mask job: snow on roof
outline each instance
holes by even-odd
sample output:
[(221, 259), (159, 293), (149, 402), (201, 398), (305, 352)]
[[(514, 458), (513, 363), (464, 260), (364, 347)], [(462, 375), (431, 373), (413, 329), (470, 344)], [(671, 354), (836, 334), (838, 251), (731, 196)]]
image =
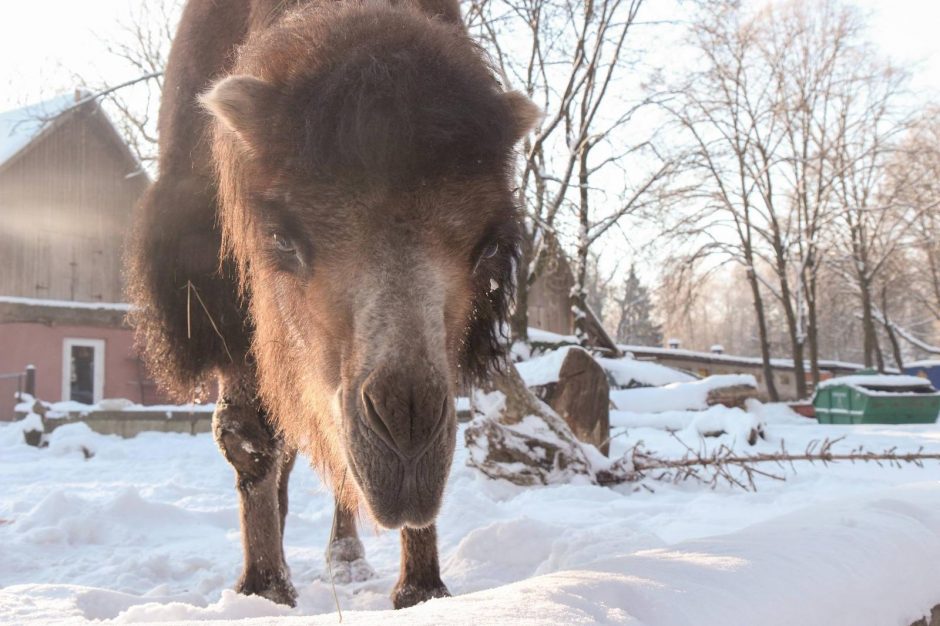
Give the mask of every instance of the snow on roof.
[(905, 369), (922, 368), (927, 368), (940, 367), (940, 359), (927, 359), (913, 362), (906, 364)]
[[(687, 357), (707, 361), (722, 362), (755, 365), (760, 365), (762, 361), (761, 357), (752, 357), (706, 352), (677, 348), (671, 348), (618, 344), (618, 348), (625, 353), (633, 353), (644, 356)], [(863, 365), (856, 363), (827, 359), (819, 359), (819, 366), (824, 369), (844, 369), (855, 370), (862, 369)], [(793, 368), (793, 360), (785, 358), (770, 358), (772, 367)], [(808, 359), (804, 364), (808, 371), (810, 364)]]
[(563, 335), (540, 329), (533, 327), (528, 327), (528, 338), (530, 342), (551, 343), (569, 343), (576, 344), (578, 341), (576, 336), (572, 335)]
[(917, 387), (932, 387), (931, 382), (927, 379), (915, 376), (903, 375), (891, 375), (862, 374), (856, 375), (832, 378), (819, 383), (819, 389), (839, 385), (844, 385), (864, 387), (896, 387), (900, 388)]
[(19, 304), (29, 306), (41, 306), (61, 308), (124, 311), (130, 311), (131, 305), (124, 303), (102, 302), (89, 302), (62, 300), (44, 299), (10, 296), (0, 296), (0, 303)]
[(0, 165), (4, 164), (29, 145), (45, 131), (53, 125), (57, 116), (76, 103), (76, 93), (70, 93), (12, 110), (0, 113)]

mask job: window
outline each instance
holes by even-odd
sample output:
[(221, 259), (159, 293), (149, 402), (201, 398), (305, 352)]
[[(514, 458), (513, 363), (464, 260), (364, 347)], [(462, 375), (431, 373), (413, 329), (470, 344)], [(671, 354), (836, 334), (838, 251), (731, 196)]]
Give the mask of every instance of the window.
[(62, 394), (63, 400), (92, 404), (99, 402), (103, 398), (104, 378), (104, 361), (105, 341), (98, 339), (74, 339), (70, 338), (63, 341), (63, 371)]

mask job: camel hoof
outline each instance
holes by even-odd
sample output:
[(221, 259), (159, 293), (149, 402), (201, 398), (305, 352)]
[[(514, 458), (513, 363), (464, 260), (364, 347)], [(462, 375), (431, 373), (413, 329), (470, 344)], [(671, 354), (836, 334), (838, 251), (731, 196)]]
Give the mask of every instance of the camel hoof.
[(327, 570), (321, 578), (328, 583), (332, 574), (332, 581), (336, 584), (344, 584), (364, 582), (376, 577), (375, 571), (364, 558), (360, 558), (349, 561), (345, 560), (340, 560), (333, 558), (330, 562)]
[(296, 606), (297, 593), (289, 578), (289, 574), (286, 569), (274, 571), (266, 570), (252, 570), (245, 571), (235, 588), (236, 592), (245, 595), (258, 595), (278, 604), (286, 605), (292, 608)]
[(333, 583), (344, 584), (363, 582), (376, 577), (376, 573), (366, 560), (363, 545), (357, 537), (344, 537), (333, 541), (327, 554), (328, 563), (327, 569), (321, 578), (329, 583), (331, 575)]
[(446, 587), (440, 580), (435, 584), (424, 586), (418, 586), (410, 584), (401, 584), (397, 585), (392, 594), (392, 601), (395, 609), (407, 608), (435, 598), (441, 598), (452, 596)]

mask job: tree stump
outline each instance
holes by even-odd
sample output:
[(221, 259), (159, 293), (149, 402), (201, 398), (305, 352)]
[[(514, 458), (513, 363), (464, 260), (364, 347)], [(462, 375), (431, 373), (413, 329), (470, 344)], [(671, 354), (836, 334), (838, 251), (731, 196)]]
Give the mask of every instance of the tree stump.
[(38, 419), (25, 425), (23, 431), (24, 441), (29, 445), (36, 447), (45, 447), (49, 444), (44, 439), (46, 428), (45, 423), (46, 407), (38, 399), (34, 404), (31, 410), (31, 414), (38, 416)]
[(560, 370), (558, 382), (542, 386), (537, 395), (564, 419), (578, 440), (596, 446), (605, 456), (609, 455), (610, 420), (609, 415), (609, 384), (606, 373), (588, 352), (580, 348), (569, 348)]
[(746, 400), (759, 397), (759, 391), (753, 386), (745, 384), (740, 384), (709, 390), (706, 401), (708, 406), (721, 405), (731, 408), (746, 408)]
[(513, 364), (507, 364), (503, 370), (493, 374), (486, 389), (474, 393), (474, 409), (478, 414), (465, 431), (465, 440), (470, 453), (468, 463), (492, 479), (502, 479), (524, 486), (568, 483), (581, 475), (593, 482), (594, 472), (588, 454), (562, 418), (536, 396), (524, 383)]

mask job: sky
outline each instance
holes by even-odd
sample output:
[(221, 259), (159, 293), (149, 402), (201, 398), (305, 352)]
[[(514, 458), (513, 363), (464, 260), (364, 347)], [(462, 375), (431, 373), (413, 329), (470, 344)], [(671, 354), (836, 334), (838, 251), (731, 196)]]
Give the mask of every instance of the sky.
[[(131, 15), (141, 2), (154, 0), (98, 0), (82, 2), (71, 0), (45, 0), (41, 2), (16, 2), (0, 0), (0, 107), (0, 112), (75, 89), (77, 75), (92, 84), (117, 84), (141, 75), (107, 51), (108, 42), (122, 38), (122, 23), (127, 24)], [(940, 0), (846, 0), (853, 2), (869, 15), (870, 38), (888, 56), (911, 72), (913, 91), (917, 100), (940, 102), (940, 37), (936, 31), (940, 20)], [(640, 21), (682, 20), (682, 0), (647, 0), (640, 13)], [(638, 261), (641, 274), (647, 280), (655, 273), (656, 259), (636, 258), (635, 238), (621, 231), (611, 231), (609, 242)], [(645, 46), (655, 55), (681, 59), (681, 54), (671, 57), (657, 37)], [(647, 32), (663, 34), (652, 24)], [(757, 4), (768, 0), (744, 0)], [(132, 100), (138, 96), (124, 91)]]
[[(126, 18), (138, 0), (95, 0), (91, 2), (76, 2), (72, 0), (45, 0), (41, 2), (14, 2), (4, 0), (0, 18), (0, 111), (31, 101), (72, 89), (75, 83), (73, 76), (77, 74), (94, 81), (101, 79), (114, 83), (133, 77), (131, 72), (106, 52), (106, 42), (119, 36), (118, 20)], [(871, 13), (872, 39), (891, 57), (914, 71), (913, 87), (922, 94), (940, 94), (940, 37), (936, 31), (940, 20), (940, 3), (935, 0), (856, 0), (857, 4)], [(648, 0), (647, 11), (659, 13), (664, 5), (673, 0)]]

